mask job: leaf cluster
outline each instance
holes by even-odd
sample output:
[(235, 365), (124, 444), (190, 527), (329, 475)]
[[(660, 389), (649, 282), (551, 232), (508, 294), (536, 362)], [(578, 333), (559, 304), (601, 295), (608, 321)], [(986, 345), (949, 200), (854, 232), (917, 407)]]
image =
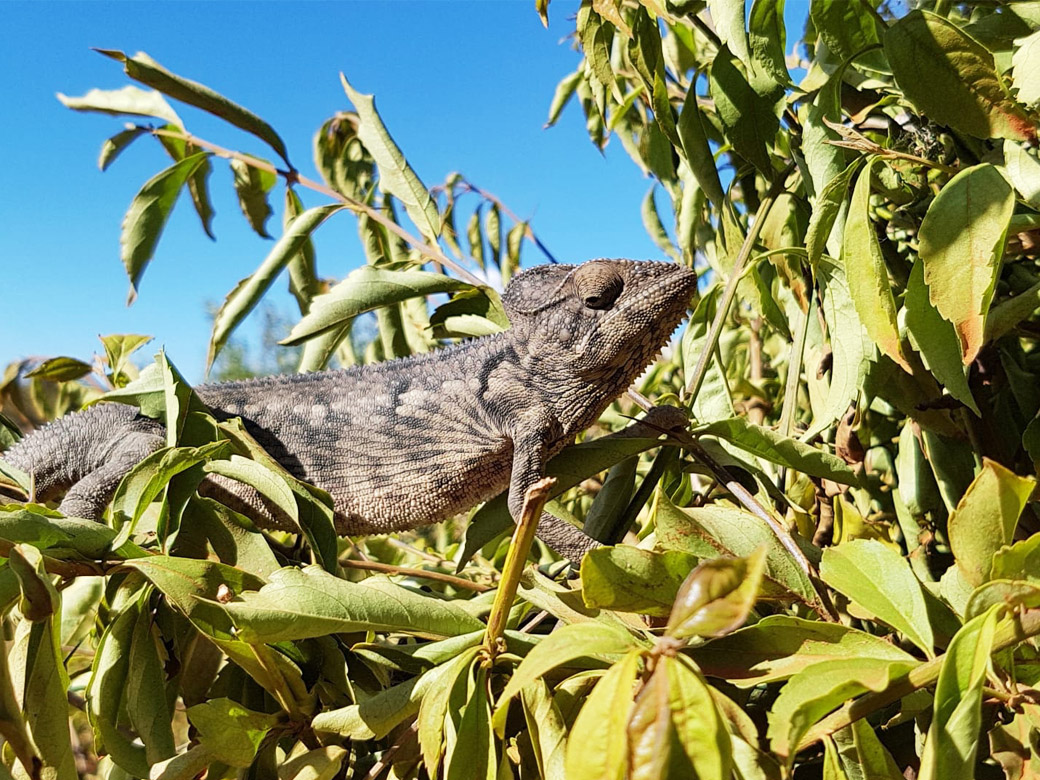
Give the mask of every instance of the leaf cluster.
[[(653, 183), (643, 202), (643, 223), (664, 254), (702, 273), (702, 292), (675, 346), (639, 380), (632, 395), (682, 407), (694, 424), (655, 438), (591, 436), (557, 456), (526, 518), (545, 506), (606, 543), (583, 559), (575, 579), (510, 518), (503, 495), (474, 511), (459, 542), (443, 526), (400, 539), (337, 539), (328, 495), (293, 478), (236, 424), (211, 418), (163, 355), (140, 373), (128, 358), (146, 337), (108, 336), (98, 366), (56, 357), (23, 378), (15, 365), (0, 383), (2, 447), (24, 430), (101, 394), (167, 421), (169, 445), (131, 470), (115, 495), (105, 525), (68, 518), (35, 503), (0, 506), (0, 600), (13, 636), (0, 671), (2, 766), (32, 776), (240, 777), (917, 778), (1027, 777), (1039, 772), (1036, 635), (1040, 632), (1040, 520), (1033, 500), (1040, 449), (1037, 231), (1040, 227), (1040, 6), (1031, 2), (1004, 5), (928, 3), (900, 17), (886, 3), (814, 0), (793, 56), (781, 0), (586, 0), (574, 20), (580, 66), (560, 82), (550, 104), (549, 125), (576, 102), (595, 146), (617, 141)], [(428, 188), (394, 141), (370, 97), (342, 79), (351, 107), (324, 122), (314, 140), (316, 181), (299, 173), (275, 129), (245, 108), (147, 58), (106, 51), (136, 84), (62, 100), (71, 108), (129, 117), (135, 122), (103, 144), (102, 169), (138, 138), (153, 137), (171, 162), (139, 189), (123, 223), (123, 257), (134, 298), (175, 202), (186, 189), (205, 233), (213, 235), (208, 191), (213, 165), (227, 158), (245, 220), (271, 245), (256, 270), (231, 290), (214, 318), (210, 363), (279, 277), (286, 276), (301, 313), (286, 342), (301, 347), (299, 370), (391, 359), (508, 327), (496, 290), (518, 269), (525, 240), (551, 259), (528, 223), (458, 173)], [(322, 223), (354, 215), (366, 264), (337, 282), (318, 275), (314, 237)], [(196, 489), (210, 472), (253, 486), (288, 519), (283, 531), (264, 530)], [(278, 162), (192, 136), (179, 106), (207, 112), (252, 135)], [(597, 429), (621, 429), (635, 409), (628, 399), (607, 410)], [(0, 490), (30, 496), (28, 476), (3, 470)], [(349, 337), (362, 314), (377, 320), (368, 344)], [(282, 232), (268, 229), (277, 191), (282, 204)]]

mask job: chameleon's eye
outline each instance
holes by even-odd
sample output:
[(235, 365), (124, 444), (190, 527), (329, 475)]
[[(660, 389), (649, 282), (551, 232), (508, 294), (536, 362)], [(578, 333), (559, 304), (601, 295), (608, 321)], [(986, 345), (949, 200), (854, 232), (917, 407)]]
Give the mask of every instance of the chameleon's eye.
[(602, 265), (586, 265), (578, 268), (575, 273), (575, 282), (578, 294), (586, 308), (604, 310), (611, 308), (623, 290), (623, 281), (621, 277), (615, 270)]

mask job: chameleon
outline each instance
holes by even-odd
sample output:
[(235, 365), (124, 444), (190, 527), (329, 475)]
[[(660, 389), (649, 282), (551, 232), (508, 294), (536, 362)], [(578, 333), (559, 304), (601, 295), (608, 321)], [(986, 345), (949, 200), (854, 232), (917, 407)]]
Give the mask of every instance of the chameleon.
[[(246, 429), (290, 474), (326, 490), (333, 499), (338, 534), (389, 533), (444, 520), (508, 490), (509, 513), (518, 520), (527, 488), (545, 476), (546, 462), (595, 422), (658, 355), (685, 314), (696, 289), (697, 275), (680, 265), (668, 262), (596, 259), (577, 265), (542, 265), (515, 275), (501, 297), (511, 328), (417, 356), (342, 369), (201, 385), (195, 391), (218, 419), (241, 418)], [(140, 460), (166, 445), (164, 425), (126, 404), (106, 403), (64, 416), (23, 438), (2, 456), (9, 464), (31, 476), (37, 501), (61, 500), (58, 508), (64, 515), (99, 520), (123, 476)], [(537, 535), (562, 556), (575, 561), (597, 544), (577, 528), (545, 512)], [(240, 483), (210, 475), (199, 491), (238, 501), (259, 524), (278, 525), (258, 494)]]

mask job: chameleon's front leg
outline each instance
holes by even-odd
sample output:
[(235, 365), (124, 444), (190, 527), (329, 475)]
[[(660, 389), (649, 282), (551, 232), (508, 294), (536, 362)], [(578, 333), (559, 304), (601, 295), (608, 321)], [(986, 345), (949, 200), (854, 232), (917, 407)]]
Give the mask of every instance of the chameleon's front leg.
[[(514, 448), (512, 470), (508, 499), (509, 510), (515, 522), (519, 522), (527, 489), (545, 476), (546, 450), (543, 435), (541, 431), (513, 439)], [(537, 536), (557, 553), (579, 565), (586, 552), (601, 545), (580, 529), (544, 511), (539, 522)]]
[[(514, 451), (511, 484), (509, 490), (509, 508), (514, 521), (519, 521), (527, 489), (545, 475), (546, 465), (546, 449), (544, 443), (550, 437), (545, 434), (545, 428), (537, 428), (514, 438)], [(537, 535), (556, 552), (578, 564), (586, 552), (600, 546), (598, 542), (573, 525), (543, 511)], [(656, 438), (662, 434), (677, 430), (685, 430), (688, 423), (685, 413), (679, 408), (668, 406), (656, 406), (649, 410), (644, 417), (618, 432), (611, 434), (606, 438), (628, 438), (639, 437)]]

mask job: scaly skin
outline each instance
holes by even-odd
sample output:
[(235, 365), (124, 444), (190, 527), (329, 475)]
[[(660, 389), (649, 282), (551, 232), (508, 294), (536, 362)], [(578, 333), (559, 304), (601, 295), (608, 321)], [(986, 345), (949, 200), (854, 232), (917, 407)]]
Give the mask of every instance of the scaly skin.
[[(334, 498), (338, 531), (349, 534), (398, 531), (441, 520), (509, 489), (509, 508), (518, 518), (526, 489), (544, 475), (545, 463), (598, 418), (656, 356), (682, 318), (696, 287), (696, 275), (672, 263), (595, 260), (578, 266), (544, 265), (516, 276), (502, 298), (513, 327), (507, 331), (420, 356), (342, 370), (200, 386), (196, 392), (221, 420), (241, 416), (250, 434), (291, 473), (326, 490)], [(34, 477), (38, 499), (49, 500), (68, 488), (60, 509), (68, 515), (99, 518), (122, 476), (143, 457), (166, 444), (162, 425), (127, 406), (107, 403), (64, 418), (23, 439), (4, 456), (9, 463)], [(538, 534), (559, 553), (576, 560), (595, 543), (571, 525), (544, 514)], [(279, 524), (271, 508), (237, 483), (223, 479), (202, 488), (247, 510), (263, 524)]]

